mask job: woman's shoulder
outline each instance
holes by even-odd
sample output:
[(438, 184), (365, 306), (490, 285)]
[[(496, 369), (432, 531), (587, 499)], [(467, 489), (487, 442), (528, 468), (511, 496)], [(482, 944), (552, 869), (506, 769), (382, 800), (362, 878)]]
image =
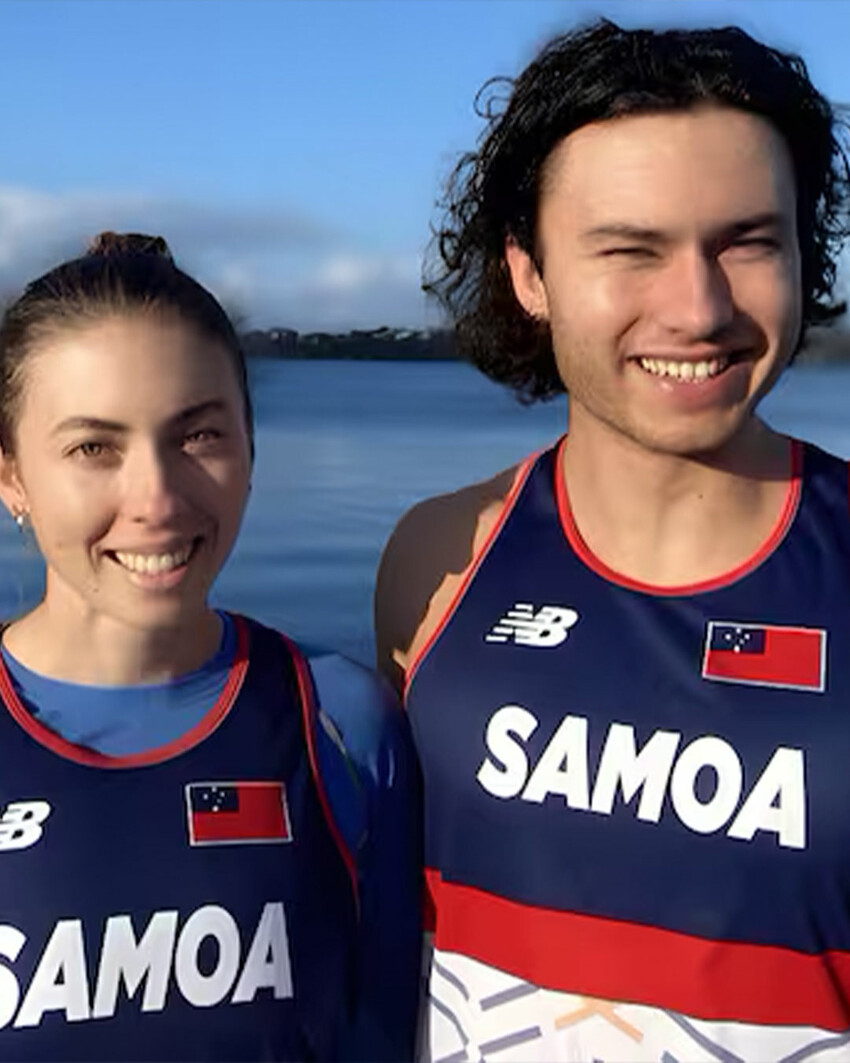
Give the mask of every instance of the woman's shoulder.
[[(408, 721), (390, 684), (374, 671), (336, 652), (309, 651), (307, 658), (315, 689), (316, 713), (316, 764), (335, 822), (362, 875), (382, 874), (381, 854), (387, 837), (403, 836), (405, 845), (416, 849), (420, 801), (419, 774)], [(404, 860), (393, 843), (394, 860)]]
[(406, 746), (409, 740), (407, 723), (397, 697), (387, 680), (371, 669), (337, 652), (308, 648), (305, 654), (314, 683), (320, 722), (331, 737), (340, 743), (345, 753), (358, 768), (373, 776), (387, 766), (386, 761), (394, 759)]
[(273, 650), (275, 640), (305, 661), (310, 674), (316, 707), (316, 720), (322, 731), (361, 775), (370, 776), (373, 780), (392, 772), (394, 761), (407, 756), (410, 739), (407, 721), (396, 694), (385, 678), (366, 666), (334, 650), (314, 645), (300, 644), (284, 633), (254, 619), (245, 617), (252, 644), (264, 644), (264, 654)]
[(303, 647), (302, 651), (306, 658), (321, 698), (322, 707), (333, 714), (341, 725), (350, 718), (360, 726), (380, 726), (388, 712), (394, 714), (400, 710), (398, 699), (386, 679), (370, 668), (338, 652), (314, 647)]

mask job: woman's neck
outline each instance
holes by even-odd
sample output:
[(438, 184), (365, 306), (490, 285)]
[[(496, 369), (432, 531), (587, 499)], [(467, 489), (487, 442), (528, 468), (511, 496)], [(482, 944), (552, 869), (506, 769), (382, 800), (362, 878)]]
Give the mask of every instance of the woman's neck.
[(38, 607), (8, 627), (3, 636), (3, 644), (21, 664), (35, 672), (59, 680), (96, 685), (124, 685), (163, 682), (191, 672), (200, 667), (215, 654), (221, 639), (221, 620), (213, 610), (205, 609), (199, 616), (175, 626), (156, 628), (133, 626), (100, 614), (70, 615), (66, 606), (48, 596)]

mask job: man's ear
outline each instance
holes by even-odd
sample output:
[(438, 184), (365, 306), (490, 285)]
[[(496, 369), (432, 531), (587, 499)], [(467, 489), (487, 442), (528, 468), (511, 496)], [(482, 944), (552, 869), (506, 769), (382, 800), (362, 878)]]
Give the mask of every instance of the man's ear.
[(14, 519), (23, 514), (29, 514), (29, 502), (18, 472), (17, 462), (13, 456), (0, 448), (0, 499)]
[(505, 244), (505, 260), (509, 270), (515, 295), (520, 304), (529, 316), (537, 320), (548, 321), (549, 317), (548, 300), (541, 276), (537, 267), (531, 256), (517, 244), (513, 237), (509, 236)]

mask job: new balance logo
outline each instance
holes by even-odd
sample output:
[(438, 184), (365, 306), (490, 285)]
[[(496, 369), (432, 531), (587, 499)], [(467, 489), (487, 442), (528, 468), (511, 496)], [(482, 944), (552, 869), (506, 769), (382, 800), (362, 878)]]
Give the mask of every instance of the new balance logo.
[(533, 604), (518, 602), (496, 623), (485, 637), (486, 642), (503, 643), (512, 639), (519, 645), (542, 647), (554, 647), (565, 641), (569, 630), (579, 619), (578, 613), (572, 609), (560, 606), (545, 605), (536, 611)]
[(28, 848), (37, 842), (43, 833), (42, 825), (51, 812), (51, 806), (46, 802), (41, 800), (12, 802), (8, 803), (0, 816), (0, 851)]

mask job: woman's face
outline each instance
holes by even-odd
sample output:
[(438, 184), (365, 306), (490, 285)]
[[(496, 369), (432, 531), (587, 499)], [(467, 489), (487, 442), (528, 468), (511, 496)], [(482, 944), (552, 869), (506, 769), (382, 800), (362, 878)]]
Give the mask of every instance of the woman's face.
[(89, 620), (98, 615), (135, 627), (171, 628), (194, 622), (206, 609), (206, 596), (237, 535), (249, 488), (251, 461), (242, 397), (230, 357), (223, 346), (177, 318), (139, 312), (62, 329), (35, 347), (24, 366), (22, 396), (14, 435), (15, 453), (4, 457), (0, 487), (7, 508), (27, 511), (47, 566), (46, 606), (61, 609), (71, 622)]

